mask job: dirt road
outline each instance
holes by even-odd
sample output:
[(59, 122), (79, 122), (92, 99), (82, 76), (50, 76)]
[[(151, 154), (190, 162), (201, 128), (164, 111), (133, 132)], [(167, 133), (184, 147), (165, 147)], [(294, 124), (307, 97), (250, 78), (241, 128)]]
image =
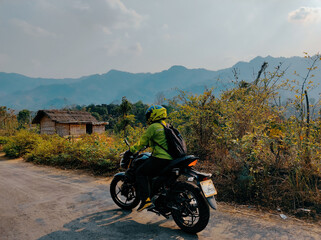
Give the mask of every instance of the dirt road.
[(304, 223), (290, 218), (283, 220), (276, 214), (261, 213), (253, 210), (238, 208), (221, 204), (218, 211), (211, 211), (211, 217), (210, 222), (206, 229), (197, 235), (190, 235), (181, 231), (171, 219), (167, 220), (150, 212), (122, 211), (112, 202), (109, 192), (109, 181), (103, 178), (97, 178), (71, 171), (65, 171), (47, 167), (37, 166), (27, 163), (20, 159), (12, 160), (7, 160), (0, 154), (0, 240), (7, 240), (15, 239), (20, 240), (39, 239), (43, 240), (58, 239), (78, 240), (83, 239), (132, 239), (221, 239), (321, 239), (321, 225)]

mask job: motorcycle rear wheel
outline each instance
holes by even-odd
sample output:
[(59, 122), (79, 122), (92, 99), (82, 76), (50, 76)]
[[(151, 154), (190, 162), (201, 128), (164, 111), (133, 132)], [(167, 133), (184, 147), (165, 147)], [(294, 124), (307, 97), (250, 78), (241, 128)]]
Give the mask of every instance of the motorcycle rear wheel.
[(172, 216), (176, 224), (184, 231), (190, 233), (197, 233), (203, 230), (207, 225), (209, 221), (210, 214), (210, 210), (206, 200), (197, 186), (191, 183), (185, 182), (178, 182), (175, 186), (173, 191), (174, 197), (174, 201), (173, 203), (176, 209), (172, 209)]
[(125, 181), (125, 176), (123, 175), (118, 175), (120, 176), (115, 176), (110, 185), (110, 190), (111, 196), (114, 202), (121, 208), (125, 210), (130, 210), (134, 208), (139, 204), (140, 200), (137, 195), (137, 194), (136, 190), (132, 184)]

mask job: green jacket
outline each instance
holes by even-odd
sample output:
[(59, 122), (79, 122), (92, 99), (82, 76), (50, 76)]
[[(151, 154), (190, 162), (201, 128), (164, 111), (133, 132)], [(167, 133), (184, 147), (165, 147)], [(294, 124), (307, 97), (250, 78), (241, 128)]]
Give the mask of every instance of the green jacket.
[(172, 157), (163, 149), (154, 142), (156, 142), (160, 145), (166, 149), (168, 149), (167, 143), (165, 135), (164, 128), (161, 124), (161, 123), (166, 124), (165, 121), (159, 121), (161, 122), (156, 122), (151, 124), (147, 129), (138, 142), (130, 148), (130, 151), (134, 153), (140, 150), (144, 147), (149, 145), (152, 149), (152, 156), (159, 158), (170, 160), (172, 160)]

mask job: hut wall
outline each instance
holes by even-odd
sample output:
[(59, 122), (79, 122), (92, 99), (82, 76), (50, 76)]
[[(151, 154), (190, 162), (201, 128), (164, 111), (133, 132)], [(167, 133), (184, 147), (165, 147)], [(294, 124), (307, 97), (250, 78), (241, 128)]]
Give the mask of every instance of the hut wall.
[(76, 136), (80, 136), (81, 135), (86, 134), (86, 124), (70, 124), (70, 135)]
[(40, 124), (40, 133), (42, 134), (46, 134), (51, 135), (56, 133), (55, 124), (56, 123), (52, 121), (49, 117), (45, 116), (41, 119)]
[(93, 129), (93, 133), (104, 133), (105, 131), (105, 126), (103, 125), (97, 125), (95, 126), (94, 124)]
[(62, 137), (64, 136), (68, 136), (70, 133), (70, 126), (71, 125), (67, 124), (56, 123), (56, 130), (58, 135)]

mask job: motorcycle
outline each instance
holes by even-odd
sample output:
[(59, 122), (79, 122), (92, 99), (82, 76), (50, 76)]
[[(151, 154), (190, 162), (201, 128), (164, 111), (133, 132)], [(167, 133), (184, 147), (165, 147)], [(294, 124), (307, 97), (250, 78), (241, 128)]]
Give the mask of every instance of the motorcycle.
[[(196, 165), (198, 158), (193, 155), (186, 155), (188, 156), (172, 160), (170, 164), (164, 169), (160, 173), (157, 177), (150, 179), (151, 193), (151, 200), (153, 204), (147, 210), (163, 216), (168, 219), (170, 215), (179, 227), (184, 231), (190, 233), (197, 233), (203, 230), (208, 224), (210, 216), (210, 210), (209, 206), (215, 210), (217, 209), (217, 204), (215, 198), (217, 192), (211, 178), (212, 174), (203, 173), (197, 171), (192, 167)], [(114, 175), (113, 179), (110, 186), (110, 191), (113, 201), (121, 208), (125, 210), (130, 210), (134, 208), (139, 204), (140, 200), (136, 190), (135, 177), (135, 170), (147, 159), (152, 155), (147, 152), (141, 153), (139, 152), (130, 156), (123, 156), (120, 162), (120, 166), (127, 170), (124, 172), (120, 172)], [(124, 140), (128, 147), (130, 146), (127, 140)]]

